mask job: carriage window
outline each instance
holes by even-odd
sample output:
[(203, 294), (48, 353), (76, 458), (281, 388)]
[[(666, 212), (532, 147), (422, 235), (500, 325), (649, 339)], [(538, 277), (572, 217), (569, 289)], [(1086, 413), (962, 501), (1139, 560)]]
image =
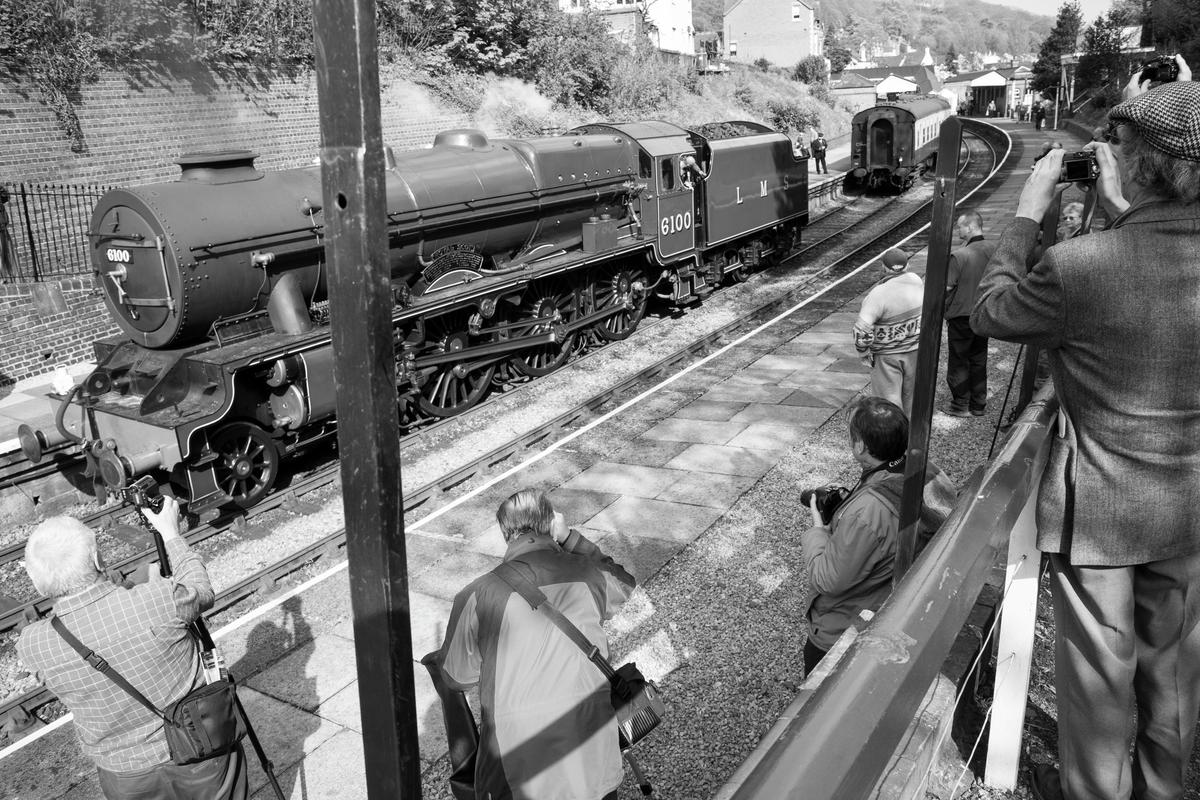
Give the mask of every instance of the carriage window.
[(664, 191), (675, 189), (675, 174), (673, 162), (672, 158), (666, 158), (661, 161), (661, 174), (660, 189)]
[(639, 151), (639, 176), (640, 178), (649, 180), (653, 178), (653, 162), (651, 157), (643, 151)]

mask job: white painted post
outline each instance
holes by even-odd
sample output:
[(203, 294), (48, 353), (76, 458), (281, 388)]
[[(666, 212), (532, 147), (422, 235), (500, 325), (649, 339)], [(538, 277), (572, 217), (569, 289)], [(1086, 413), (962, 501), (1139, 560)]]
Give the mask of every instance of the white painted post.
[(1008, 791), (1016, 789), (1023, 726), (1030, 675), (1038, 596), (1038, 582), (1041, 553), (1036, 547), (1035, 511), (1037, 500), (1036, 487), (1016, 522), (1010, 536), (1005, 582), (1008, 588), (1003, 600), (997, 652), (997, 662), (984, 781), (988, 786)]

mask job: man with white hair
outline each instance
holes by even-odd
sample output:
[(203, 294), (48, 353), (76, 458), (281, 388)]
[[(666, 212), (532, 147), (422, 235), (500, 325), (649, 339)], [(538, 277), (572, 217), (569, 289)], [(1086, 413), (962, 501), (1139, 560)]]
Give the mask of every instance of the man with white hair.
[(474, 783), (475, 797), (520, 800), (616, 800), (622, 769), (618, 735), (608, 680), (578, 645), (544, 613), (534, 610), (518, 591), (521, 580), (545, 594), (545, 600), (571, 622), (605, 658), (609, 643), (600, 622), (612, 616), (633, 590), (634, 578), (599, 548), (565, 523), (543, 492), (527, 488), (509, 497), (498, 509), (497, 518), (506, 546), (502, 565), (472, 582), (456, 595), (439, 659), (448, 686), (459, 691), (478, 685), (482, 710)]
[[(25, 567), (36, 591), (54, 599), (53, 613), (78, 640), (102, 658), (158, 708), (163, 709), (203, 683), (199, 647), (188, 626), (213, 604), (214, 596), (205, 567), (180, 534), (178, 502), (166, 496), (161, 512), (144, 509), (148, 520), (162, 536), (174, 574), (164, 579), (154, 569), (146, 582), (135, 586), (116, 585), (106, 577), (93, 530), (72, 517), (53, 517), (33, 530), (25, 547)], [(25, 627), (18, 643), (18, 656), (72, 712), (82, 750), (96, 762), (102, 793), (111, 800), (241, 800), (247, 796), (247, 774), (242, 746), (225, 755), (183, 766), (172, 763), (161, 720), (81, 657), (45, 619)]]

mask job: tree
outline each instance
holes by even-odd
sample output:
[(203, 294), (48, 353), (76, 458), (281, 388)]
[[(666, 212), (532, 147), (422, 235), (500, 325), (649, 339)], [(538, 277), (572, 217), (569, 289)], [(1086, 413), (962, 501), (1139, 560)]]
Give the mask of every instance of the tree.
[(1096, 19), (1084, 32), (1081, 56), (1076, 71), (1076, 87), (1081, 90), (1096, 89), (1110, 101), (1120, 96), (1120, 87), (1128, 77), (1123, 67), (1130, 58), (1122, 54), (1123, 40), (1122, 35), (1127, 19), (1122, 9), (1114, 8), (1102, 17)]
[(1076, 0), (1068, 0), (1059, 9), (1055, 25), (1042, 44), (1037, 59), (1032, 68), (1033, 76), (1031, 84), (1036, 91), (1045, 91), (1060, 83), (1061, 67), (1060, 56), (1075, 52), (1082, 16), (1079, 4)]
[(944, 58), (943, 63), (944, 68), (951, 74), (956, 74), (959, 72), (958, 65), (958, 55), (953, 44), (951, 44)]
[(1162, 52), (1173, 53), (1177, 52), (1184, 56), (1195, 72), (1200, 64), (1200, 5), (1193, 0), (1152, 0), (1149, 5), (1149, 14), (1152, 34), (1151, 39), (1154, 45)]
[(830, 73), (840, 73), (852, 59), (851, 51), (840, 43), (839, 37), (834, 28), (826, 28), (824, 39), (824, 48), (825, 56), (830, 60)]
[(826, 65), (825, 59), (820, 56), (809, 56), (799, 62), (793, 70), (792, 79), (813, 86), (824, 84), (827, 80)]

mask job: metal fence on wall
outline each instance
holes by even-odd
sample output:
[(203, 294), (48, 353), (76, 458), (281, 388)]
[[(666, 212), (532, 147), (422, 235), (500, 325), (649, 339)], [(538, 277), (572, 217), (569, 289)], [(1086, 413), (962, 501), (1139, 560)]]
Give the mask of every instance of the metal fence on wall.
[(113, 187), (92, 185), (39, 183), (0, 184), (0, 280), (8, 282), (35, 282), (90, 273), (88, 239), (87, 235), (92, 209), (103, 194)]

